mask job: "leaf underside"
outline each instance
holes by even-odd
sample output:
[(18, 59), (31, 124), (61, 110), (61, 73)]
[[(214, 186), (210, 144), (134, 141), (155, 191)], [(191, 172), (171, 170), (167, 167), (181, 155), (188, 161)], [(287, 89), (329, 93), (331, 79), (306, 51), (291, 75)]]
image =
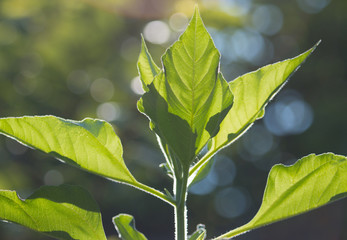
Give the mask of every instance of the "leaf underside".
[(330, 153), (318, 155), (311, 154), (301, 159), (291, 166), (275, 165), (270, 171), (262, 203), (258, 212), (250, 222), (215, 239), (228, 239), (251, 230), (309, 211), (346, 196), (347, 190), (347, 158), (343, 156), (337, 155)]
[(68, 120), (52, 116), (27, 116), (15, 118), (0, 118), (0, 133), (12, 138), (28, 146), (42, 151), (65, 162), (96, 174), (118, 181), (132, 184), (136, 182), (135, 178), (131, 175), (124, 162), (122, 155), (123, 152), (120, 140), (109, 123), (101, 120), (89, 119), (85, 119), (82, 121), (76, 121)]
[(80, 187), (74, 186), (62, 185), (57, 187), (53, 186), (48, 186), (42, 187), (25, 200), (22, 200), (15, 191), (4, 190), (0, 190), (0, 219), (19, 224), (29, 228), (33, 230), (41, 232), (58, 239), (69, 240), (76, 239), (97, 240), (106, 240), (105, 234), (103, 229), (100, 211), (96, 203), (89, 193)]
[(142, 233), (137, 230), (135, 226), (135, 222), (134, 218), (130, 215), (126, 214), (120, 214), (112, 218), (115, 227), (118, 233), (119, 233), (119, 237), (123, 240), (147, 240), (147, 239)]

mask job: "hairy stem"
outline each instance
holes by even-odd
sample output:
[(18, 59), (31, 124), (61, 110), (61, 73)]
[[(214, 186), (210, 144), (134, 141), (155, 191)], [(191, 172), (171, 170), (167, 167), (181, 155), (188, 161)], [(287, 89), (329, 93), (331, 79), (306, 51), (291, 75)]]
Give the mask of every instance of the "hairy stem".
[(175, 239), (178, 240), (186, 240), (187, 238), (187, 212), (186, 205), (187, 193), (188, 171), (184, 171), (182, 175), (180, 176), (176, 176), (174, 186), (174, 190), (176, 198), (175, 215)]

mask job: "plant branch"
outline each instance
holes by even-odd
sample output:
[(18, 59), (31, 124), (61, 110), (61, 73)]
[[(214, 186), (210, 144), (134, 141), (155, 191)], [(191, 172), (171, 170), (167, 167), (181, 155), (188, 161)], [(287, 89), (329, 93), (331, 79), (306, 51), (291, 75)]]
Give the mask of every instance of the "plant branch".
[(131, 183), (132, 186), (136, 187), (136, 188), (152, 195), (175, 207), (176, 206), (176, 202), (170, 197), (158, 190), (141, 183), (136, 181), (136, 184)]

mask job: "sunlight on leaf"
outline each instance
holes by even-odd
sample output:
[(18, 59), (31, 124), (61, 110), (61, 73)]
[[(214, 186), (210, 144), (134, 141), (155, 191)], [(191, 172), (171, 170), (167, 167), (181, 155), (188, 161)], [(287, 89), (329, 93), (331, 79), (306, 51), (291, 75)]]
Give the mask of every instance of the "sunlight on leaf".
[(120, 140), (114, 131), (111, 125), (102, 120), (86, 119), (82, 121), (76, 121), (68, 120), (52, 116), (37, 116), (31, 117), (30, 116), (15, 118), (0, 118), (0, 133), (12, 138), (30, 147), (40, 150), (53, 156), (65, 162), (91, 172), (117, 181), (129, 183), (135, 183), (136, 181), (127, 168), (122, 157), (123, 152)]
[(254, 72), (248, 73), (235, 79), (236, 80), (230, 82), (230, 86), (235, 98), (234, 106), (221, 124), (221, 130), (213, 139), (213, 143), (211, 151), (224, 147), (231, 143), (236, 139), (257, 119), (261, 118), (264, 114), (264, 109), (267, 104), (277, 93), (284, 85), (291, 76), (314, 50), (317, 45), (314, 46), (314, 47), (302, 54), (294, 58), (263, 67)]
[(324, 205), (328, 203), (342, 198), (346, 196), (347, 188), (347, 158), (343, 156), (337, 155), (330, 153), (318, 155), (311, 154), (299, 160), (293, 166), (276, 165), (272, 168), (269, 174), (267, 185), (265, 190), (262, 204), (258, 212), (250, 222), (215, 239), (228, 239), (248, 231), (306, 212)]
[(186, 30), (181, 36), (166, 52), (162, 58), (164, 70), (156, 75), (152, 83), (148, 86), (149, 90), (140, 100), (138, 103), (139, 110), (150, 118), (151, 122), (151, 127), (162, 140), (165, 146), (167, 144), (185, 167), (188, 167), (210, 138), (216, 135), (219, 129), (219, 125), (226, 115), (232, 105), (233, 100), (233, 96), (227, 83), (219, 71), (219, 65), (220, 55), (214, 44), (203, 23), (197, 9), (192, 19)]
[(151, 84), (155, 76), (160, 72), (160, 68), (156, 65), (151, 56), (148, 50), (145, 42), (143, 38), (142, 36), (142, 38), (141, 51), (138, 60), (137, 65), (140, 78), (144, 90), (148, 92), (148, 88), (147, 86)]
[(229, 83), (231, 90), (234, 95), (234, 103), (231, 109), (220, 125), (220, 130), (218, 133), (212, 140), (211, 148), (204, 159), (191, 169), (190, 174), (191, 176), (213, 156), (221, 149), (231, 144), (237, 139), (258, 119), (264, 117), (264, 108), (268, 103), (285, 84), (290, 77), (301, 65), (315, 49), (319, 43), (304, 53), (294, 58), (268, 65), (257, 70), (258, 71), (251, 72), (237, 78)]
[(19, 224), (29, 228), (33, 230), (41, 232), (58, 239), (71, 240), (76, 239), (97, 240), (106, 240), (106, 239), (98, 206), (90, 194), (81, 187), (65, 185), (59, 186), (46, 186), (41, 188), (35, 192), (25, 200), (22, 200), (15, 191), (4, 190), (0, 190), (0, 219)]

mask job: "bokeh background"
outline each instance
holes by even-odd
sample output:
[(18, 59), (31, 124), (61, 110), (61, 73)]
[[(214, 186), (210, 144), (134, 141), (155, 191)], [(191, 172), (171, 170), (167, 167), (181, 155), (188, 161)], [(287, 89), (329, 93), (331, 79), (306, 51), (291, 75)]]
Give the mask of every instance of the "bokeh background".
[[(197, 224), (202, 223), (207, 225), (208, 239), (249, 221), (259, 208), (269, 169), (276, 163), (290, 164), (301, 157), (311, 153), (333, 152), (347, 156), (347, 13), (347, 0), (207, 0), (203, 1), (171, 0), (0, 0), (0, 117), (51, 114), (66, 118), (80, 120), (86, 117), (100, 118), (111, 122), (122, 140), (126, 164), (137, 179), (158, 189), (171, 188), (170, 181), (158, 166), (164, 161), (153, 134), (148, 128), (148, 120), (136, 110), (136, 103), (142, 92), (137, 73), (136, 62), (140, 47), (140, 33), (144, 35), (154, 59), (158, 64), (165, 49), (176, 40), (185, 27), (197, 1), (206, 25), (222, 55), (221, 69), (228, 81), (264, 65), (295, 56), (313, 46), (317, 41), (322, 40), (320, 46), (275, 99), (266, 109), (265, 119), (259, 120), (238, 142), (219, 153), (211, 172), (205, 180), (192, 187), (188, 200), (189, 232), (193, 232)], [(117, 234), (111, 222), (111, 217), (121, 213), (129, 213), (135, 217), (137, 228), (151, 240), (174, 239), (173, 212), (171, 207), (152, 197), (129, 187), (114, 183), (63, 164), (45, 155), (21, 146), (11, 140), (0, 137), (0, 188), (17, 190), (24, 199), (42, 185), (77, 184), (89, 190), (100, 205), (105, 230), (109, 239), (117, 240)], [(336, 240), (347, 239), (347, 200), (342, 200), (305, 215), (299, 216), (240, 236), (234, 239), (295, 239)], [(50, 239), (14, 224), (0, 223), (0, 239)]]

